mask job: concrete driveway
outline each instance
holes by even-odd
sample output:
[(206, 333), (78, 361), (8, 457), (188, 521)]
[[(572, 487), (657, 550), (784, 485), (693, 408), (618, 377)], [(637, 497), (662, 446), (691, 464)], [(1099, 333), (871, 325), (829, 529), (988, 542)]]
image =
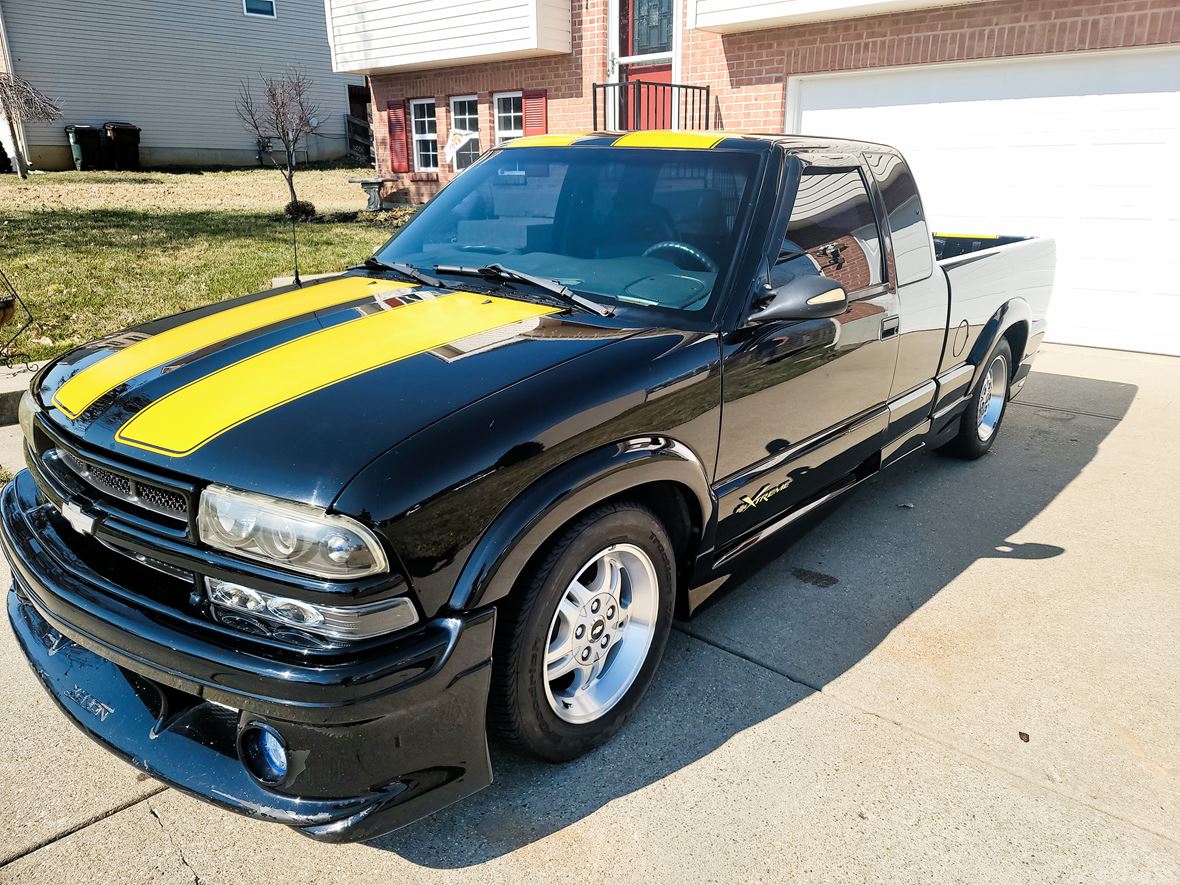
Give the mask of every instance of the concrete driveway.
[(331, 847), (226, 813), (158, 785), (102, 751), (67, 725), (18, 656), (6, 622), (0, 630), (0, 668), (5, 689), (0, 728), (0, 880), (109, 882), (418, 881), (918, 880), (933, 881), (1092, 880), (1177, 882), (1180, 878), (1180, 394), (1180, 359), (1049, 346), (990, 455), (971, 465), (921, 453), (867, 484), (807, 536), (755, 571), (689, 625), (678, 625), (661, 672), (641, 714), (611, 744), (573, 764), (553, 768), (493, 750), (497, 783), (466, 802), (372, 844)]

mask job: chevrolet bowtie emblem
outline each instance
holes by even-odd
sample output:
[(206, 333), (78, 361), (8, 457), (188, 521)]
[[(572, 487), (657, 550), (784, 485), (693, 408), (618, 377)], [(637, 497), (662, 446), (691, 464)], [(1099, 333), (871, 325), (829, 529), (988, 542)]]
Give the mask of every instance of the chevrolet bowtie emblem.
[(97, 522), (97, 518), (89, 515), (83, 511), (81, 505), (72, 500), (67, 500), (62, 505), (61, 512), (66, 521), (79, 533), (87, 535), (93, 535), (95, 526)]

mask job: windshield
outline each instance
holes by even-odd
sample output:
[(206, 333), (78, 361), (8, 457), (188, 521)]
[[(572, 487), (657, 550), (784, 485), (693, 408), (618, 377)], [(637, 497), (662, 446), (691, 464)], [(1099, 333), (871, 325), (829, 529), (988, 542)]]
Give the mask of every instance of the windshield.
[(512, 270), (552, 279), (599, 302), (693, 312), (710, 309), (716, 287), (732, 260), (759, 157), (742, 152), (595, 147), (501, 149), (463, 172), (377, 254), (383, 262), (403, 262), (432, 274), (437, 265), (499, 265)]

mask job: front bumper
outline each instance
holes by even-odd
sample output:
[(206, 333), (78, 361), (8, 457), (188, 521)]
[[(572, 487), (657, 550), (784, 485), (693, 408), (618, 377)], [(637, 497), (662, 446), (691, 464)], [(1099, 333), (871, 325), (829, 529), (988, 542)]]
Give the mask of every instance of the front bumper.
[[(492, 611), (430, 621), (365, 657), (305, 663), (278, 662), (194, 636), (102, 590), (106, 580), (74, 555), (59, 533), (71, 531), (53, 506), (41, 499), (27, 470), (0, 492), (0, 542), (12, 567), (14, 583), (7, 601), (8, 614), (19, 644), (41, 682), (70, 720), (96, 741), (153, 776), (196, 797), (256, 818), (286, 824), (324, 841), (351, 841), (373, 837), (412, 822), (491, 783), (485, 726), (494, 616)], [(289, 770), (285, 781), (270, 787), (255, 778), (243, 762), (238, 745), (239, 733), (250, 725), (267, 725), (280, 733), (288, 748)]]

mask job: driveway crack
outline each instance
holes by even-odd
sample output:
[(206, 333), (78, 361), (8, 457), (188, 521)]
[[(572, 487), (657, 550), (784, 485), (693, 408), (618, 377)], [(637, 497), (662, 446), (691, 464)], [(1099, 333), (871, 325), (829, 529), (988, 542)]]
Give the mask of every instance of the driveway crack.
[(156, 809), (149, 804), (148, 809), (151, 814), (156, 820), (165, 836), (167, 837), (181, 863), (189, 872), (192, 876), (193, 880), (193, 885), (204, 885), (203, 880), (188, 861), (181, 846), (164, 824), (160, 815)]

